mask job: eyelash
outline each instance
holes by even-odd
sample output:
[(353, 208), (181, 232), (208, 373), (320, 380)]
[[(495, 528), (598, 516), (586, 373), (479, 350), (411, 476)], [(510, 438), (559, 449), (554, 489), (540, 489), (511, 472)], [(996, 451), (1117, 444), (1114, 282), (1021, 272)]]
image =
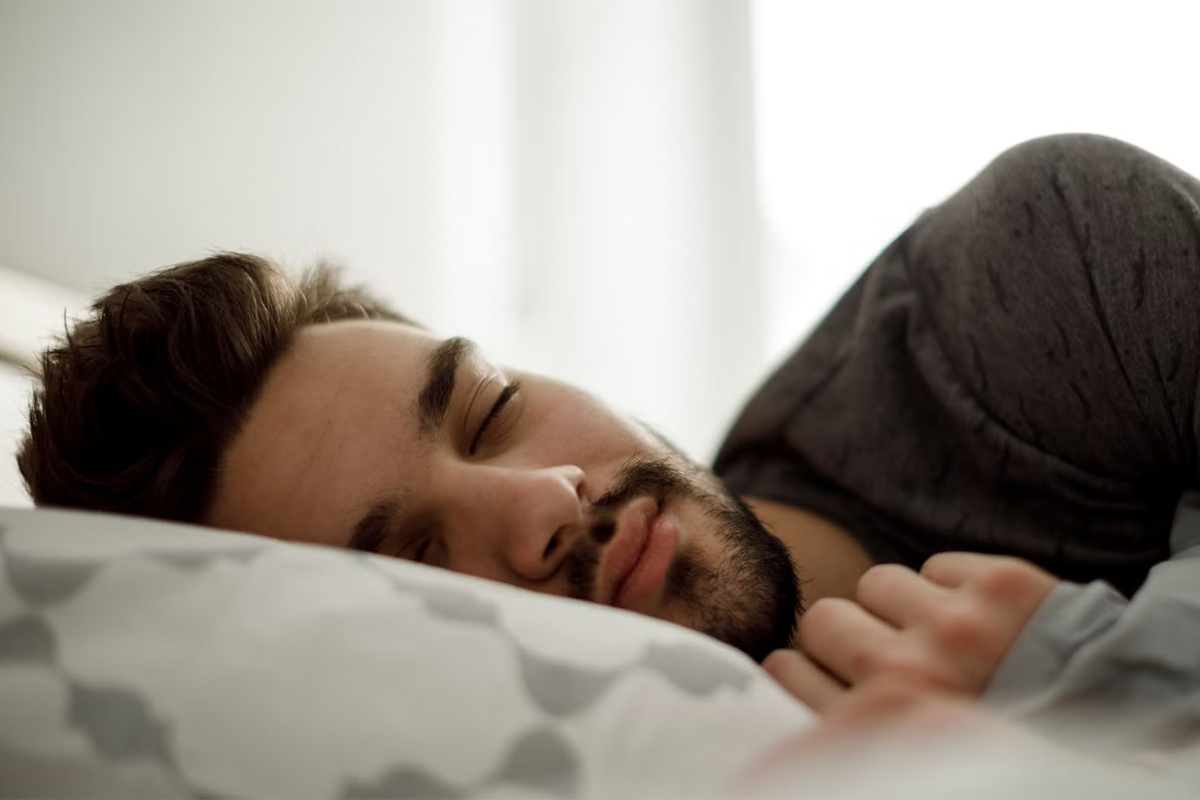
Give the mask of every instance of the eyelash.
[[(506, 385), (484, 419), (469, 448), (469, 454), (473, 455), (488, 431), (492, 423), (499, 419), (507, 406), (520, 389), (519, 381), (514, 381)], [(433, 541), (432, 537), (424, 536), (413, 553), (412, 560), (419, 563), (425, 563)]]
[(429, 538), (425, 538), (415, 551), (413, 557), (414, 562), (423, 563), (427, 554), (431, 544), (431, 540)]
[(498, 419), (511, 400), (516, 395), (520, 388), (518, 380), (507, 384), (484, 419), (476, 435), (469, 446), (468, 453), (474, 455), (481, 441), (494, 421)]

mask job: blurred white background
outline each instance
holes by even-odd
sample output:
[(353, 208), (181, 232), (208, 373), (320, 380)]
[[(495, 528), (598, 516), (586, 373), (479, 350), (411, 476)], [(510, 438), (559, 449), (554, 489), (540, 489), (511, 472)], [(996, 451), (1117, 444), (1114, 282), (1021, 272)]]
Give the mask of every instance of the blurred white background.
[(1004, 149), (1030, 138), (1061, 132), (1100, 132), (1138, 145), (1200, 175), (1200, 108), (1195, 101), (1200, 8), (1195, 2), (1042, 0), (971, 2), (908, 0), (901, 2), (759, 0), (752, 4), (752, 51), (756, 93), (756, 153), (765, 243), (765, 352), (770, 361), (787, 350), (884, 246), (924, 209), (946, 198)]
[[(404, 2), (0, 1), (0, 266), (89, 296), (120, 280), (220, 249), (247, 249), (275, 256), (298, 268), (326, 256), (439, 332), (470, 334), (502, 360), (574, 380), (663, 431), (698, 458), (709, 460), (742, 400), (881, 248), (924, 208), (945, 197), (1005, 147), (1032, 136), (1071, 130), (1109, 132), (1200, 173), (1200, 128), (1194, 97), (1196, 14), (1186, 3), (1017, 2), (986, 3), (759, 0), (411, 0)], [(0, 399), (0, 430), (16, 435), (24, 408), (12, 395)], [(0, 322), (0, 340), (17, 326), (11, 310)], [(25, 305), (9, 282), (0, 303)]]

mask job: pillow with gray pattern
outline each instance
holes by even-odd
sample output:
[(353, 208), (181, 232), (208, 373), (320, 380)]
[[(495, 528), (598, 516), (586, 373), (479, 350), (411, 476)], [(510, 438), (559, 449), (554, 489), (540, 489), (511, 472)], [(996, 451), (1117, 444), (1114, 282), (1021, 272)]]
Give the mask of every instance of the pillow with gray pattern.
[(738, 774), (813, 720), (812, 716), (736, 650), (687, 629), (611, 608), (545, 595), (389, 558), (112, 515), (0, 508), (0, 795), (99, 797), (698, 797), (727, 795)]

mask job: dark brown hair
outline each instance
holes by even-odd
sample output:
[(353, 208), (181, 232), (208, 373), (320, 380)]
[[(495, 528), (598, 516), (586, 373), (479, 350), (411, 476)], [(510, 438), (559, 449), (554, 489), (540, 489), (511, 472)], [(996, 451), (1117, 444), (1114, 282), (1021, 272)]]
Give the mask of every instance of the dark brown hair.
[(34, 503), (132, 514), (199, 523), (212, 502), (223, 453), (237, 434), (270, 369), (302, 326), (356, 319), (407, 320), (361, 290), (339, 286), (336, 270), (321, 264), (297, 281), (265, 258), (236, 253), (223, 253), (198, 261), (177, 265), (110, 290), (92, 305), (91, 315), (73, 324), (64, 337), (42, 355), (40, 385), (35, 389), (29, 415), (29, 430), (16, 457)]

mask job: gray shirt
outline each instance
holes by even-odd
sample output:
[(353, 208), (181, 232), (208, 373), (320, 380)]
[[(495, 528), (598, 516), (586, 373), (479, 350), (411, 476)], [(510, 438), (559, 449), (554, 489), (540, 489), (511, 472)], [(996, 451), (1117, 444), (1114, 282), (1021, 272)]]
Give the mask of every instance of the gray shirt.
[(1130, 145), (1101, 137), (1076, 135), (1037, 139), (1004, 153), (955, 195), (921, 217), (880, 255), (807, 339), (752, 397), (721, 448), (714, 467), (735, 492), (807, 507), (848, 529), (876, 561), (919, 565), (936, 551), (961, 550), (1020, 555), (1071, 581), (1106, 580), (1127, 596), (1137, 589), (1152, 566), (1167, 559), (1172, 518), (1182, 491), (1197, 485), (1197, 388), (1200, 366), (1200, 182), (1167, 163)]
[(984, 700), (1072, 742), (1109, 753), (1152, 752), (1168, 755), (1186, 749), (1200, 749), (1200, 496), (1189, 493), (1179, 507), (1171, 539), (1172, 558), (1154, 567), (1140, 590), (1129, 601), (1103, 582), (1060, 584), (1042, 604), (990, 681)]
[(880, 255), (809, 337), (753, 396), (717, 456), (716, 470), (735, 492), (793, 504), (825, 516), (851, 532), (875, 560), (918, 567), (934, 552), (961, 550), (1017, 555), (1067, 580), (1039, 609), (989, 686), (987, 700), (1031, 717), (1080, 720), (1083, 708), (1121, 711), (1125, 734), (1169, 737), (1200, 723), (1200, 518), (1184, 506), (1172, 533), (1179, 498), (1197, 485), (1197, 387), (1200, 380), (1200, 182), (1169, 164), (1130, 145), (1101, 137), (1076, 135), (1037, 139), (1006, 152), (946, 202), (924, 214)]

